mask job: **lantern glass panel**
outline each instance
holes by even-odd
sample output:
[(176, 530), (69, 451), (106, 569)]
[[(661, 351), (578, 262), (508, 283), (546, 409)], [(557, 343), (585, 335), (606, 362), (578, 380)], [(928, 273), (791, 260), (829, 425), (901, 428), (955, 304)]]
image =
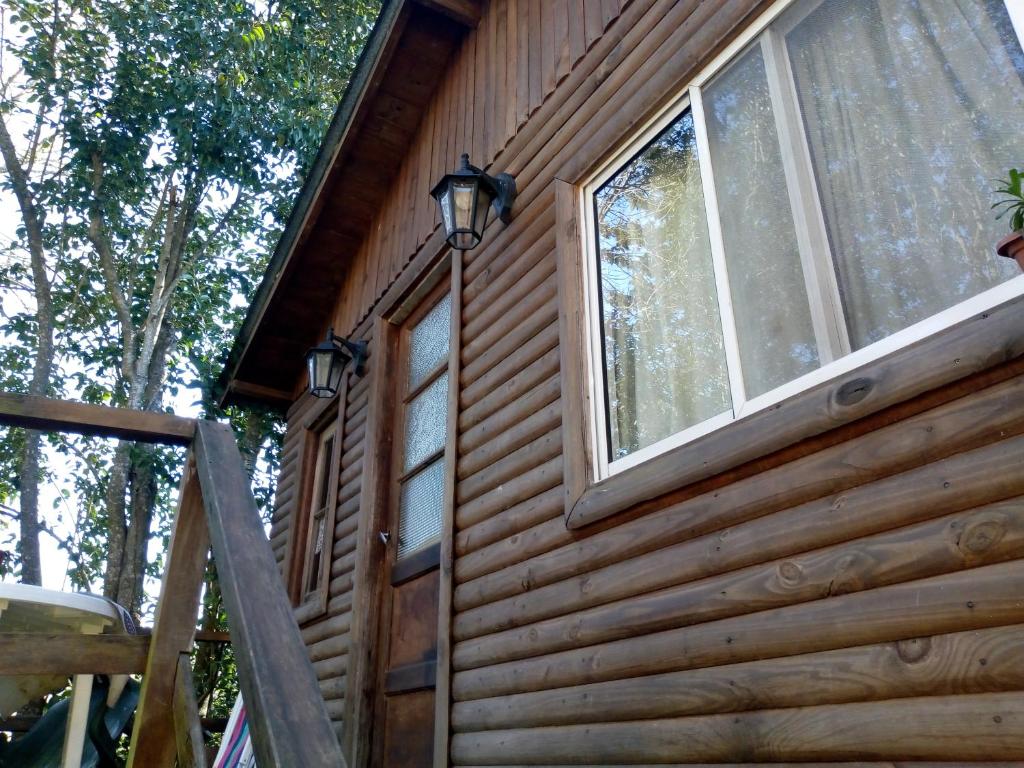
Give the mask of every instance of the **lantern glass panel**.
[(332, 397), (338, 390), (343, 369), (349, 358), (341, 351), (335, 348), (322, 345), (310, 351), (307, 357), (307, 363), (309, 370), (310, 391), (317, 397)]
[(477, 207), (475, 213), (475, 219), (473, 228), (479, 238), (482, 238), (487, 222), (492, 203), (493, 196), (487, 184), (478, 184), (477, 201)]
[(477, 197), (478, 181), (474, 178), (453, 180), (449, 188), (450, 193), (453, 197), (453, 207), (455, 230), (473, 230), (474, 218), (474, 206)]
[(451, 233), (454, 228), (453, 197), (451, 185), (448, 185), (440, 196), (438, 201), (442, 216), (446, 233)]
[(315, 351), (311, 350), (307, 355), (306, 359), (308, 370), (309, 389), (312, 391), (316, 390), (317, 386), (317, 373), (319, 369), (317, 357), (317, 353)]
[(331, 364), (328, 385), (331, 391), (332, 395), (339, 390), (344, 367), (350, 359), (350, 356), (341, 351), (335, 351)]

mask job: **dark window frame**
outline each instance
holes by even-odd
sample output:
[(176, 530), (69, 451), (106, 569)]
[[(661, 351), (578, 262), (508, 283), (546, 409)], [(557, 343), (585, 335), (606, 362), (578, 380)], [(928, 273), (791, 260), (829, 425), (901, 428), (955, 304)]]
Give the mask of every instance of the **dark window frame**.
[[(303, 444), (298, 471), (301, 491), (292, 523), (290, 557), (286, 572), (288, 592), (295, 610), (296, 621), (301, 624), (319, 618), (327, 609), (341, 464), (343, 431), (350, 372), (345, 372), (339, 392), (335, 397), (318, 404), (302, 423)], [(312, 582), (315, 552), (316, 520), (322, 509), (324, 538), (315, 572), (316, 580)], [(326, 442), (331, 442), (331, 455), (326, 457), (327, 477), (321, 477), (325, 458), (320, 454)], [(326, 506), (317, 505), (317, 496), (326, 497)]]

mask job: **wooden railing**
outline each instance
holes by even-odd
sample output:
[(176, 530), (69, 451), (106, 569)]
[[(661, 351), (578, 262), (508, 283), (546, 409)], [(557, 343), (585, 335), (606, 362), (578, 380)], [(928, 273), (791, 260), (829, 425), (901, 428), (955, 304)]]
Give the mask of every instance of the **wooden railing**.
[[(194, 640), (203, 576), (211, 548), (216, 563), (256, 758), (260, 768), (346, 766), (281, 579), (230, 426), (214, 422), (0, 393), (0, 424), (190, 446), (152, 636), (144, 640), (148, 644), (140, 703), (136, 716), (128, 765), (141, 768), (206, 765), (188, 655)], [(65, 673), (138, 672), (143, 639), (124, 641), (113, 636), (81, 639), (59, 639), (25, 642), (25, 637), (0, 636), (0, 648), (16, 649), (21, 661), (34, 660), (35, 668)], [(85, 658), (73, 648), (89, 650)]]

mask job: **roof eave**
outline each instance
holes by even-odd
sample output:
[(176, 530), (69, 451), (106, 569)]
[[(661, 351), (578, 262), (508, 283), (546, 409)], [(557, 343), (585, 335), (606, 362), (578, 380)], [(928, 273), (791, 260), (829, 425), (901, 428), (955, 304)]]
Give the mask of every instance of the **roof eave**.
[(380, 12), (312, 165), (247, 313), (214, 386), (216, 398), (222, 407), (237, 402), (259, 402), (279, 410), (288, 407), (280, 397), (254, 397), (248, 394), (237, 398), (232, 385), (269, 304), (294, 252), (331, 170), (348, 137), (357, 108), (368, 90), (391, 36), (401, 27), (399, 22), (408, 0), (384, 0)]

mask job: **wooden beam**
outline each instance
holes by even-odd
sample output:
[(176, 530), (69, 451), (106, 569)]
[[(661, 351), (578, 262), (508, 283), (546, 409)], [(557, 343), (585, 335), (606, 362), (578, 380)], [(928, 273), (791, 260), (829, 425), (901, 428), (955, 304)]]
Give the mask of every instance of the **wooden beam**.
[(373, 314), (372, 343), (368, 376), (370, 381), (365, 432), (366, 449), (360, 492), (352, 614), (346, 692), (344, 699), (345, 747), (354, 765), (368, 764), (370, 758), (376, 678), (379, 646), (377, 639), (383, 584), (383, 556), (377, 533), (385, 528), (392, 436), (387, 426), (393, 414), (394, 380), (389, 374), (389, 365), (397, 353), (398, 333), (390, 323), (378, 314)]
[[(201, 642), (225, 644), (231, 644), (231, 639), (229, 631), (207, 630), (198, 629), (195, 633), (194, 638), (194, 642)], [(142, 635), (148, 638), (152, 633), (153, 627), (139, 627), (136, 631), (136, 635)]]
[[(459, 456), (458, 444), (459, 386), (449, 386), (448, 393), (446, 433), (448, 437), (445, 455), (441, 548), (440, 553), (438, 617), (436, 661), (434, 672), (435, 692), (434, 765), (449, 766), (451, 691), (451, 658), (452, 600), (454, 588), (454, 562), (456, 474)], [(450, 324), (448, 382), (459, 382), (461, 370), (463, 266), (464, 252), (452, 250), (451, 299), (451, 317), (456, 319)]]
[(492, 731), (458, 734), (453, 738), (452, 759), (456, 765), (501, 765), (513, 754), (520, 764), (541, 765), (641, 763), (645, 764), (734, 763), (745, 760), (760, 763), (798, 763), (833, 759), (901, 761), (897, 765), (916, 765), (915, 761), (945, 760), (958, 767), (969, 761), (1017, 761), (1024, 750), (1024, 694), (1004, 693), (915, 698), (666, 719)]
[(197, 470), (209, 527), (209, 533), (229, 621), (242, 693), (246, 705), (257, 763), (264, 766), (346, 766), (345, 762), (276, 565), (231, 428), (223, 423), (200, 422), (197, 428), (195, 448)]
[(135, 635), (83, 635), (75, 633), (44, 633), (9, 632), (0, 634), (0, 676), (13, 675), (141, 674), (145, 669), (151, 638)]
[[(29, 731), (41, 718), (37, 716), (13, 716), (6, 718), (0, 718), (0, 732), (6, 732), (23, 733)], [(223, 717), (215, 718), (201, 717), (200, 723), (203, 730), (218, 733), (224, 733), (229, 718)]]
[(642, 720), (895, 699), (917, 696), (957, 695), (1021, 690), (1024, 686), (1024, 625), (1008, 626), (838, 649), (829, 651), (615, 680), (606, 682), (456, 703), (451, 711), (454, 731), (463, 732)]
[(142, 442), (181, 445), (190, 445), (195, 429), (196, 420), (169, 414), (116, 408), (12, 393), (0, 393), (0, 424), (54, 432), (65, 432), (118, 438)]
[(452, 19), (467, 28), (474, 29), (478, 26), (481, 16), (481, 9), (479, 3), (474, 0), (415, 0), (418, 4), (438, 12)]
[(170, 544), (160, 597), (157, 607), (150, 652), (145, 671), (138, 710), (136, 714), (128, 766), (140, 768), (170, 768), (174, 764), (176, 749), (172, 709), (175, 677), (180, 653), (190, 651), (197, 621), (201, 587), (209, 549), (209, 532), (203, 512), (202, 496), (193, 459), (190, 455), (185, 471), (179, 496), (179, 506)]
[(173, 712), (178, 768), (206, 768), (207, 763), (204, 742), (194, 687), (189, 653), (180, 653), (175, 675), (173, 706)]
[(229, 383), (229, 392), (233, 401), (244, 402), (252, 402), (266, 405), (285, 411), (291, 406), (295, 399), (292, 392), (241, 380), (235, 379)]
[(232, 643), (230, 633), (226, 631), (208, 630), (197, 630), (194, 638), (196, 642), (202, 642), (222, 644), (228, 644)]

